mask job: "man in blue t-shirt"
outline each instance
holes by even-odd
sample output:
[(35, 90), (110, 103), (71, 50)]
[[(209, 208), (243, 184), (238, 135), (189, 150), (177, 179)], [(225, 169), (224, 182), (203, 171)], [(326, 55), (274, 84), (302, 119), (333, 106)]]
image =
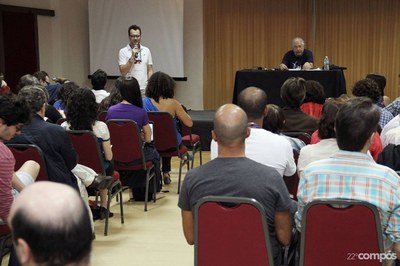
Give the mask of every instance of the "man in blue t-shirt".
[(279, 67), (281, 70), (296, 69), (309, 69), (313, 68), (314, 59), (313, 58), (313, 54), (310, 50), (304, 49), (305, 46), (303, 38), (297, 37), (292, 40), (292, 50), (289, 51), (285, 54)]

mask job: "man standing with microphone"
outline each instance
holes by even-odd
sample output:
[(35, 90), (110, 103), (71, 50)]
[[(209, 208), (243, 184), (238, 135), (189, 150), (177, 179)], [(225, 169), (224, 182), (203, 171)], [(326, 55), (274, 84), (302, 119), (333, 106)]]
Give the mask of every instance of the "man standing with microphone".
[(128, 32), (130, 43), (119, 51), (119, 66), (120, 72), (122, 76), (130, 76), (134, 77), (138, 80), (140, 87), (142, 97), (144, 97), (145, 89), (147, 85), (147, 81), (153, 73), (153, 66), (151, 54), (150, 50), (146, 47), (141, 44), (141, 29), (138, 25), (133, 25), (129, 27)]

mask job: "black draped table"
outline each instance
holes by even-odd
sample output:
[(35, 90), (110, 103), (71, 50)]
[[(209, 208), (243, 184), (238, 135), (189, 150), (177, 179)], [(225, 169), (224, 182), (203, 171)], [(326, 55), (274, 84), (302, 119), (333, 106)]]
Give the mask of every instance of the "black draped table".
[(213, 129), (213, 120), (215, 112), (214, 110), (207, 110), (203, 111), (189, 110), (188, 113), (191, 117), (193, 121), (192, 133), (199, 135), (201, 139), (201, 142), (202, 150), (206, 151), (210, 151), (210, 147), (211, 139), (212, 139), (211, 132)]
[(346, 93), (346, 81), (342, 70), (338, 69), (338, 70), (321, 71), (315, 70), (286, 71), (274, 70), (240, 70), (236, 72), (233, 99), (232, 103), (236, 104), (239, 93), (246, 88), (250, 86), (254, 86), (266, 91), (268, 98), (268, 103), (278, 105), (282, 107), (283, 103), (280, 97), (280, 88), (287, 79), (291, 77), (301, 77), (307, 80), (314, 80), (320, 82), (323, 86), (327, 97), (336, 97)]

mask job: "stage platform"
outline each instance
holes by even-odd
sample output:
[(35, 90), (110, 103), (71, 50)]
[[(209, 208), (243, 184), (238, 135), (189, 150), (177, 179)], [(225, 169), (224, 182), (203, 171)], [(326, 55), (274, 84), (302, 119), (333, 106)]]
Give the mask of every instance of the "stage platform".
[(212, 137), (211, 136), (211, 132), (213, 128), (213, 120), (215, 112), (215, 110), (206, 110), (202, 111), (198, 110), (189, 110), (188, 113), (191, 117), (193, 121), (192, 133), (199, 135), (201, 139), (202, 145), (202, 150), (205, 151), (209, 151), (210, 149), (210, 145)]

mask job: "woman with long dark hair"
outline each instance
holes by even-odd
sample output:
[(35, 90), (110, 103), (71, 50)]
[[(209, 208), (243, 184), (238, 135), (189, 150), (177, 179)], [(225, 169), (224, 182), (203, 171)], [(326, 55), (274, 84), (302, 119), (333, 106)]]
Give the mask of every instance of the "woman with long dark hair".
[[(160, 158), (158, 153), (151, 142), (151, 138), (152, 132), (149, 123), (149, 119), (147, 113), (143, 108), (143, 104), (139, 85), (137, 80), (133, 77), (119, 77), (114, 85), (119, 89), (123, 101), (108, 108), (106, 119), (129, 119), (135, 121), (142, 133), (142, 137), (145, 144), (144, 149), (144, 153), (146, 160), (151, 160), (153, 161), (156, 177), (157, 193), (161, 188)], [(145, 186), (145, 182), (144, 178), (130, 178), (130, 187), (133, 188), (133, 196), (135, 200), (142, 200), (143, 195), (142, 190)]]

